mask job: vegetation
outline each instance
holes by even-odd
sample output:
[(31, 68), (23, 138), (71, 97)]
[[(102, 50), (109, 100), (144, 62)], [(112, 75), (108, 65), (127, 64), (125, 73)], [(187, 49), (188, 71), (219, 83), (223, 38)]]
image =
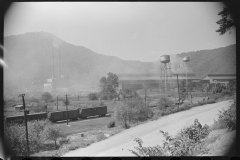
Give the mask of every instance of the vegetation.
[(52, 95), (50, 93), (46, 92), (42, 94), (41, 99), (46, 103), (50, 102), (51, 100), (52, 102)]
[(163, 134), (163, 135), (165, 139), (163, 143), (163, 146), (159, 146), (159, 145), (151, 147), (143, 147), (142, 143), (144, 142), (139, 138), (137, 138), (134, 140), (138, 143), (138, 147), (133, 147), (136, 149), (134, 150), (128, 150), (132, 153), (137, 156), (187, 156), (191, 155), (194, 150), (198, 147), (201, 142), (201, 140), (207, 137), (210, 131), (209, 126), (205, 125), (203, 126), (199, 123), (197, 119), (196, 119), (193, 125), (192, 125), (181, 130), (180, 131), (175, 137), (171, 136), (166, 132), (160, 130), (160, 133)]
[(231, 29), (236, 28), (236, 22), (234, 20), (230, 10), (228, 7), (224, 7), (222, 11), (217, 14), (222, 16), (222, 17), (219, 21), (215, 22), (220, 25), (218, 30), (216, 30), (217, 33), (218, 31), (220, 35), (222, 35), (229, 31), (231, 31)]
[[(11, 155), (18, 156), (26, 155), (27, 153), (26, 144), (26, 140), (25, 125), (17, 124), (5, 124), (4, 129), (4, 138), (5, 144), (7, 148)], [(43, 133), (46, 127), (50, 126), (52, 124), (48, 121), (30, 121), (32, 122), (28, 122), (28, 129), (29, 145), (30, 153), (38, 152), (43, 146), (43, 141), (45, 137)]]
[(151, 111), (143, 102), (141, 98), (137, 97), (133, 98), (132, 98), (125, 100), (125, 103), (120, 106), (116, 108), (115, 112), (115, 116), (116, 120), (120, 122), (125, 128), (127, 128), (129, 127), (129, 123), (133, 123), (141, 121), (144, 121), (149, 118), (149, 113), (151, 113)]
[(89, 100), (98, 100), (97, 93), (90, 93), (88, 96)]
[(115, 121), (110, 121), (107, 126), (108, 128), (112, 128), (115, 127)]
[(234, 130), (236, 130), (236, 100), (235, 98), (232, 104), (229, 109), (225, 110), (219, 111), (219, 117), (217, 121), (215, 119), (212, 129), (219, 129), (226, 128), (231, 131)]
[(174, 104), (173, 103), (168, 97), (160, 97), (159, 102), (158, 100), (158, 105), (160, 110), (165, 110), (170, 107), (173, 107)]
[(101, 97), (105, 99), (107, 97), (108, 100), (110, 100), (116, 97), (117, 93), (116, 95), (116, 90), (119, 84), (117, 75), (113, 73), (110, 72), (109, 71), (107, 79), (106, 77), (102, 77), (100, 80), (101, 86), (101, 91), (100, 93)]
[(51, 140), (55, 142), (55, 147), (57, 150), (57, 141), (60, 137), (61, 138), (65, 137), (65, 135), (62, 129), (59, 127), (55, 125), (50, 125), (52, 126), (48, 126), (44, 131), (46, 141), (47, 140)]

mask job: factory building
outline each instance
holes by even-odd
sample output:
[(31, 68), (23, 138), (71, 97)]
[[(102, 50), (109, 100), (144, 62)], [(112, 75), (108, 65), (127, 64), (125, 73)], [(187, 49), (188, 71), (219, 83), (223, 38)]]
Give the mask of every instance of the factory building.
[[(160, 85), (164, 85), (164, 79), (158, 75), (156, 74), (117, 74), (119, 79), (119, 83), (121, 86), (122, 90), (129, 89), (134, 91), (142, 89), (144, 87), (148, 89), (158, 89)], [(175, 89), (177, 86), (177, 74), (172, 73), (172, 74), (167, 77), (167, 82), (168, 86), (172, 89)], [(200, 78), (196, 77), (196, 75), (192, 73), (191, 73), (187, 75), (188, 77), (188, 82), (200, 82), (201, 80)], [(178, 77), (179, 83), (186, 80), (186, 74), (178, 74)]]
[(229, 83), (231, 81), (236, 81), (236, 75), (234, 74), (209, 74), (203, 79), (202, 80), (203, 82), (211, 84), (214, 83)]

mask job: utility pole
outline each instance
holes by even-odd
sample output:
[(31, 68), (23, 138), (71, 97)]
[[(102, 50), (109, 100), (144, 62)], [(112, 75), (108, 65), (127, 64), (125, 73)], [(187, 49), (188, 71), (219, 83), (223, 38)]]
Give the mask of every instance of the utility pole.
[(178, 93), (179, 97), (178, 102), (178, 109), (179, 111), (180, 98), (179, 85), (178, 75), (177, 73), (177, 77), (178, 89)]
[(67, 97), (67, 93), (66, 95), (66, 112), (67, 124), (68, 127), (68, 111), (67, 104), (68, 102)]
[(28, 131), (27, 120), (25, 106), (25, 102), (24, 98), (25, 94), (21, 94), (21, 95), (18, 96), (21, 97), (22, 97), (24, 112), (24, 118), (26, 131), (26, 135), (27, 147), (27, 156), (29, 156), (29, 148), (28, 135)]
[(143, 86), (145, 93), (145, 108), (146, 106), (146, 88), (143, 82)]
[(58, 110), (58, 95), (57, 97), (57, 112)]

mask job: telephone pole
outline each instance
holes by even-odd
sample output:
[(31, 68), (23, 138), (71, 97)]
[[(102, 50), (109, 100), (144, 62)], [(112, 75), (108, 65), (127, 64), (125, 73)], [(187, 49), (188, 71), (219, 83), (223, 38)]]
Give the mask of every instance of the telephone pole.
[(26, 131), (26, 135), (27, 147), (27, 156), (29, 156), (29, 146), (28, 135), (28, 131), (27, 120), (25, 106), (25, 102), (24, 98), (25, 94), (21, 94), (21, 95), (18, 96), (21, 97), (22, 97), (24, 112), (24, 119)]
[(177, 77), (178, 89), (178, 97), (179, 95), (178, 104), (178, 111), (179, 109), (180, 102), (180, 98), (179, 85), (178, 75), (177, 73)]
[(58, 95), (57, 97), (57, 112), (58, 110)]
[(68, 106), (67, 108), (68, 103), (67, 94), (66, 95), (66, 113), (67, 123), (67, 127), (68, 125)]

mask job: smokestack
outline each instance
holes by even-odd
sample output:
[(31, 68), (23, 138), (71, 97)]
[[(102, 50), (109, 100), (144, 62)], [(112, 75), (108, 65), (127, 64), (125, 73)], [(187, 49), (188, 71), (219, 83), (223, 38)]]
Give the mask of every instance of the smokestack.
[(58, 69), (58, 80), (60, 77), (60, 48), (58, 49), (59, 51), (59, 56)]
[(53, 61), (52, 70), (52, 80), (54, 77), (54, 48), (52, 48)]

